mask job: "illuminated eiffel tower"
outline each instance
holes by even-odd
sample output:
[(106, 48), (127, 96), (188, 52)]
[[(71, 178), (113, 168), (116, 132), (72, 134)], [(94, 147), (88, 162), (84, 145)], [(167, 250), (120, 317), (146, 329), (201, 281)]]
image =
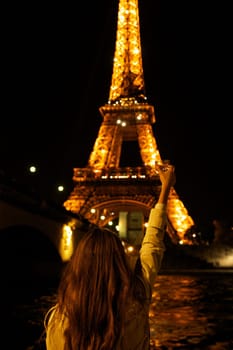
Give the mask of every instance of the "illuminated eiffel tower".
[[(155, 162), (163, 164), (153, 132), (152, 125), (155, 121), (154, 107), (147, 102), (143, 70), (140, 34), (138, 0), (119, 0), (116, 43), (113, 65), (113, 71), (108, 103), (99, 108), (103, 120), (101, 125), (86, 167), (82, 168), (75, 168), (73, 173), (74, 189), (64, 203), (65, 208), (69, 211), (80, 214), (92, 223), (102, 226), (116, 225), (120, 235), (133, 243), (140, 243), (150, 210), (156, 203), (161, 184), (158, 175), (155, 170)], [(173, 188), (170, 193), (167, 212), (168, 218), (167, 231), (174, 243), (192, 244), (187, 237), (186, 232), (195, 224), (184, 205)], [(128, 153), (128, 158), (136, 159), (136, 153), (141, 161), (137, 164), (128, 166), (124, 162), (123, 155)]]

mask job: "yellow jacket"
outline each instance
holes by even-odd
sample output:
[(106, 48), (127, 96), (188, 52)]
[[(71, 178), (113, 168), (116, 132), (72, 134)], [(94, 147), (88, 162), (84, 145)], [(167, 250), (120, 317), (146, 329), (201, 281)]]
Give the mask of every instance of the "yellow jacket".
[[(116, 350), (148, 350), (150, 346), (149, 310), (152, 294), (152, 289), (158, 272), (160, 268), (165, 248), (163, 241), (164, 234), (166, 223), (166, 206), (163, 204), (156, 204), (155, 208), (151, 209), (148, 225), (146, 231), (139, 254), (143, 274), (142, 278), (146, 293), (146, 298), (143, 305), (136, 301), (129, 306), (125, 322), (124, 335), (119, 339)], [(67, 320), (64, 315), (62, 319), (57, 316), (56, 311), (56, 306), (55, 306), (49, 310), (45, 318), (46, 342), (46, 350), (64, 350), (64, 331), (67, 325)]]

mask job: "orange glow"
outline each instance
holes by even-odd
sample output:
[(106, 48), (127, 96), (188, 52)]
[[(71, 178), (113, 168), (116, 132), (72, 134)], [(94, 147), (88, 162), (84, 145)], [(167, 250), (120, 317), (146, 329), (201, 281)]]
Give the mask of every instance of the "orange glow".
[[(74, 168), (73, 179), (75, 185), (74, 189), (64, 204), (67, 210), (83, 215), (88, 221), (105, 227), (111, 221), (116, 220), (121, 212), (141, 212), (144, 216), (144, 222), (148, 221), (149, 211), (156, 203), (161, 184), (155, 169), (155, 163), (163, 164), (154, 134), (152, 124), (156, 122), (154, 107), (147, 102), (143, 72), (138, 5), (138, 0), (119, 0), (117, 31), (113, 64), (113, 70), (108, 102), (99, 109), (103, 119), (91, 153), (89, 157), (87, 168)], [(193, 221), (184, 205), (173, 188), (170, 193), (167, 211), (169, 223), (168, 233), (176, 244), (192, 244), (185, 237), (186, 231), (194, 225)], [(137, 141), (143, 166), (120, 168), (120, 160), (123, 146), (129, 141)]]
[(69, 260), (73, 253), (73, 242), (72, 237), (73, 239), (73, 233), (72, 229), (70, 225), (63, 225), (62, 234), (62, 238), (60, 244), (60, 253), (61, 257), (64, 262)]

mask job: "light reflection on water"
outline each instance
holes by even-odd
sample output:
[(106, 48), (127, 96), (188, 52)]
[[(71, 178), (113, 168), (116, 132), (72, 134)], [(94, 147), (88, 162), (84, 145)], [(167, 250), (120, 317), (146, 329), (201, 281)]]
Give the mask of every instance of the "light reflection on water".
[(151, 335), (152, 342), (158, 349), (225, 349), (233, 349), (233, 274), (224, 275), (220, 273), (216, 274), (211, 273), (191, 276), (179, 275), (160, 275), (156, 281), (150, 313)]
[[(190, 273), (186, 275), (170, 274), (162, 274), (158, 276), (153, 295), (153, 299), (150, 311), (151, 339), (151, 349), (193, 349), (224, 350), (233, 349), (233, 270), (232, 273), (202, 273)], [(17, 348), (17, 350), (38, 350), (45, 349), (43, 342), (38, 342), (38, 339), (43, 329), (43, 317), (49, 306), (53, 304), (55, 299), (54, 289), (51, 289), (51, 293), (44, 293), (35, 298), (32, 302), (17, 305), (14, 314), (19, 318), (15, 321), (22, 337), (23, 331), (25, 335), (24, 343), (28, 344)]]

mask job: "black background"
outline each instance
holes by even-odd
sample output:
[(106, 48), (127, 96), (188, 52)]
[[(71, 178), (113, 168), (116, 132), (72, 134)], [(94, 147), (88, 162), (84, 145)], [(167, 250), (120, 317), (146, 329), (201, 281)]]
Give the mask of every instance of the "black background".
[[(2, 98), (0, 151), (2, 171), (19, 182), (34, 185), (44, 197), (53, 199), (60, 204), (73, 188), (72, 177), (74, 167), (82, 167), (86, 165), (102, 120), (98, 108), (107, 103), (111, 80), (118, 5), (118, 0), (106, 0), (101, 2), (71, 3), (46, 3), (40, 2), (8, 4), (4, 11), (4, 25), (2, 47)], [(211, 225), (213, 219), (219, 217), (232, 217), (232, 69), (230, 8), (224, 2), (218, 3), (207, 1), (139, 1), (139, 9), (144, 73), (148, 102), (155, 106), (156, 120), (154, 130), (161, 157), (175, 163), (177, 175), (176, 191), (195, 221), (204, 225)], [(38, 172), (33, 178), (28, 175), (27, 168), (32, 163), (38, 166)], [(56, 193), (56, 185), (62, 183), (66, 189), (63, 194)]]

